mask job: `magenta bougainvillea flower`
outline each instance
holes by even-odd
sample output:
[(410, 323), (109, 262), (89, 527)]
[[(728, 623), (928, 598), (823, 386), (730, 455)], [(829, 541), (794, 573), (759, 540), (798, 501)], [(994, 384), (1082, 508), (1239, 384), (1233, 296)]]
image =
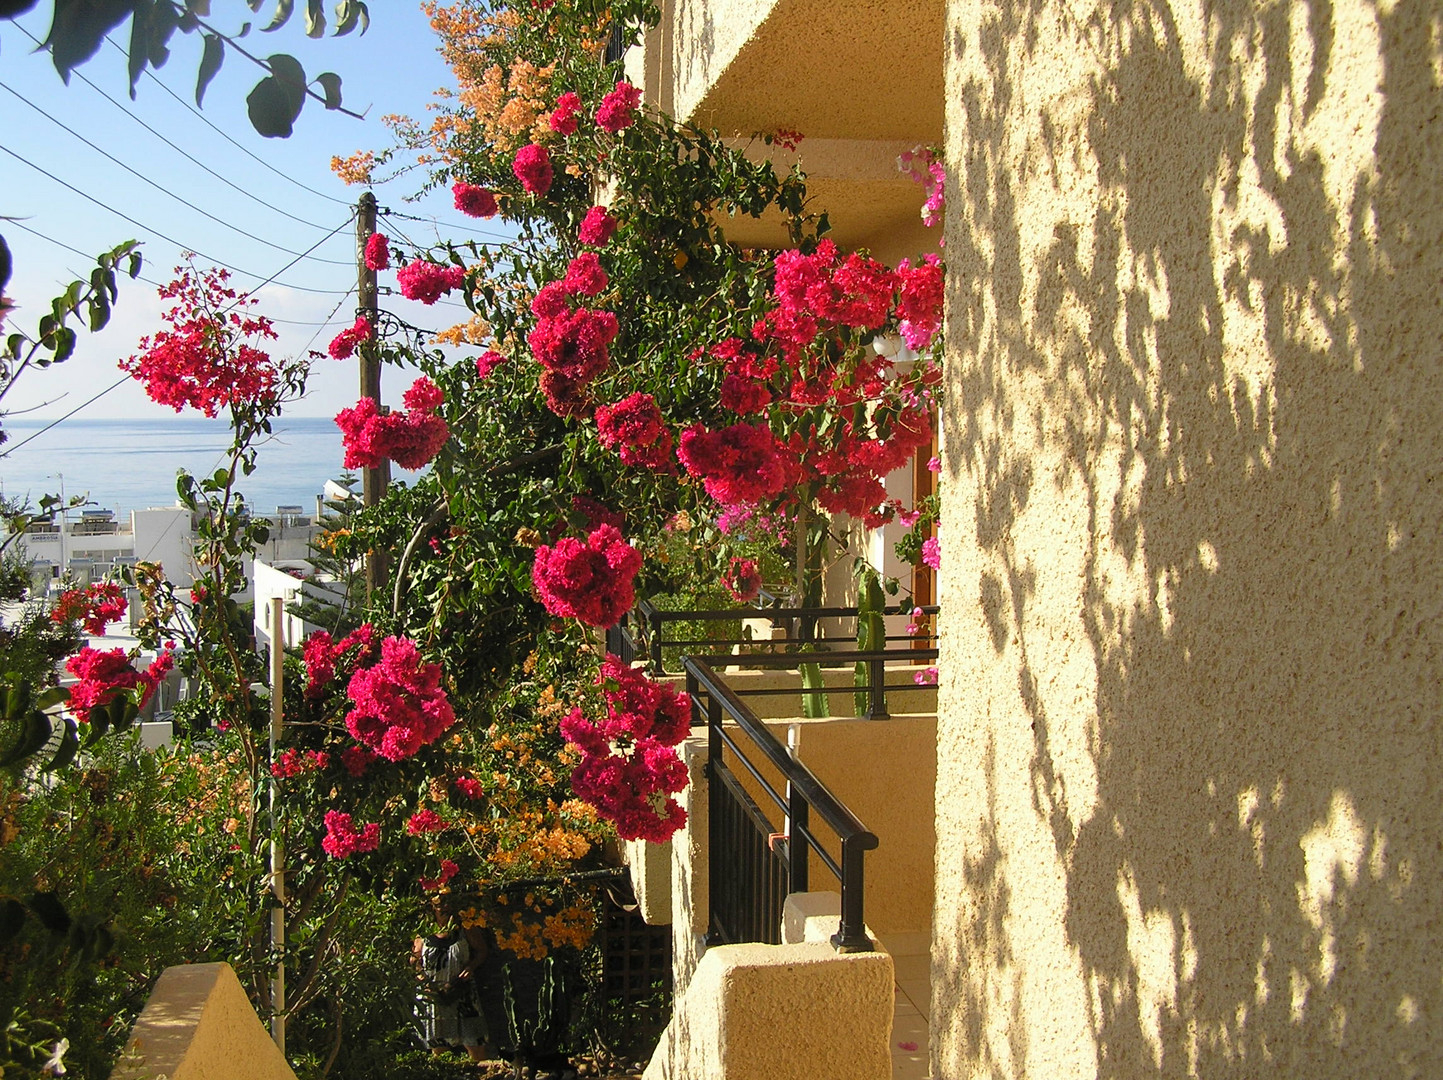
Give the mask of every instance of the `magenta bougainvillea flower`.
[(618, 225), (617, 220), (609, 214), (608, 209), (602, 206), (593, 206), (584, 217), (579, 229), (578, 238), (583, 245), (595, 247), (604, 246), (614, 234)]
[(142, 709), (156, 688), (174, 666), (174, 651), (169, 648), (162, 650), (144, 672), (136, 670), (124, 650), (119, 648), (103, 651), (86, 646), (67, 660), (65, 670), (79, 680), (69, 688), (69, 708), (79, 721), (87, 722), (91, 710), (109, 705), (121, 694), (140, 687), (141, 695), (138, 704)]
[(58, 623), (78, 621), (88, 635), (103, 635), (108, 625), (123, 618), (128, 608), (128, 603), (121, 590), (120, 586), (112, 583), (95, 583), (83, 590), (75, 589), (64, 591), (50, 612), (51, 620)]
[(371, 270), (380, 271), (388, 269), (390, 265), (389, 241), (385, 234), (377, 232), (372, 234), (367, 241), (364, 254), (365, 265)]
[(575, 134), (579, 124), (578, 116), (582, 102), (575, 92), (568, 91), (559, 96), (556, 109), (550, 114), (549, 123), (551, 130), (564, 136)]
[(422, 375), (404, 395), (405, 410), (383, 414), (373, 399), (364, 397), (354, 406), (339, 413), (334, 419), (343, 433), (344, 463), (346, 468), (376, 468), (387, 458), (406, 469), (421, 469), (434, 458), (450, 434), (446, 421), (435, 412), (444, 401), (442, 391), (429, 379)]
[(548, 612), (557, 616), (577, 618), (585, 624), (596, 627), (614, 626), (634, 603), (634, 579), (642, 564), (642, 554), (624, 540), (619, 530), (610, 524), (603, 524), (592, 531), (584, 543), (572, 537), (562, 537), (553, 547), (537, 546), (532, 576), (537, 593)]
[(603, 446), (616, 450), (624, 464), (663, 471), (673, 469), (673, 438), (652, 395), (636, 392), (612, 405), (598, 407), (595, 414), (599, 439)]
[(766, 424), (738, 424), (712, 432), (696, 424), (681, 435), (678, 458), (690, 474), (701, 479), (709, 495), (723, 506), (738, 504), (756, 504), (776, 497), (797, 480), (799, 473), (795, 453), (778, 441)]
[(372, 666), (358, 668), (351, 677), (346, 693), (354, 706), (344, 719), (348, 730), (358, 741), (388, 760), (399, 761), (413, 756), (419, 749), (436, 741), (456, 720), (442, 683), (440, 665), (424, 661), (415, 642), (407, 638), (387, 637), (382, 641), (379, 660)]
[(490, 219), (498, 213), (499, 208), (494, 194), (486, 188), (457, 180), (452, 186), (454, 205), (456, 209), (469, 216), (484, 219)]
[(354, 828), (351, 814), (329, 809), (324, 816), (326, 835), (322, 841), (322, 849), (333, 858), (344, 859), (354, 854), (374, 851), (380, 846), (380, 823), (367, 823), (359, 831)]
[(371, 336), (373, 329), (372, 324), (363, 316), (358, 316), (354, 324), (336, 335), (328, 345), (328, 352), (331, 357), (338, 360), (348, 359), (360, 344)]
[(517, 153), (513, 162), (513, 173), (526, 191), (537, 196), (545, 195), (551, 186), (553, 178), (553, 170), (549, 154), (544, 146), (533, 143), (521, 148)]
[(397, 270), (397, 282), (403, 296), (408, 299), (416, 300), (428, 305), (434, 304), (441, 296), (451, 291), (464, 287), (466, 274), (465, 268), (454, 266), (443, 266), (422, 260), (414, 260)]
[(597, 125), (613, 135), (634, 123), (636, 119), (636, 110), (640, 103), (641, 97), (641, 90), (625, 81), (619, 81), (611, 92), (605, 95), (596, 115)]
[(753, 560), (734, 556), (731, 560), (728, 569), (722, 578), (722, 583), (739, 602), (749, 602), (755, 599), (760, 593), (762, 582), (760, 570)]

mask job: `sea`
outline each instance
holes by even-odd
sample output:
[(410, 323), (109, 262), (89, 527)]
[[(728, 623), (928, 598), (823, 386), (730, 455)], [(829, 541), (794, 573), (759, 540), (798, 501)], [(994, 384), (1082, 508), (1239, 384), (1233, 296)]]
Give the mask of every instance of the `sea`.
[[(225, 420), (183, 417), (139, 420), (71, 418), (43, 433), (48, 421), (9, 416), (2, 421), (7, 440), (0, 446), (0, 493), (10, 499), (28, 499), (33, 506), (45, 494), (85, 497), (88, 508), (110, 509), (121, 519), (132, 510), (176, 505), (176, 472), (182, 468), (201, 478), (226, 465), (231, 432)], [(283, 417), (274, 422), (274, 434), (258, 445), (256, 470), (250, 477), (240, 477), (237, 487), (256, 514), (273, 514), (277, 507), (300, 505), (304, 514), (313, 514), (326, 481), (339, 478), (344, 472), (340, 431), (330, 417)], [(392, 470), (399, 479), (413, 480), (417, 474)]]

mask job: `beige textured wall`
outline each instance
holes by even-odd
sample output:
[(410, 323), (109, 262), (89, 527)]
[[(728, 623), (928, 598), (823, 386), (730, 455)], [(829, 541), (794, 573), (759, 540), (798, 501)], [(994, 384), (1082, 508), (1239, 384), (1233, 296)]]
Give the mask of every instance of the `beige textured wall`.
[(932, 1054), (936, 1077), (1443, 1077), (1443, 839), (1439, 713), (1443, 670), (1443, 478), (1443, 203), (1443, 11), (1436, 0), (1133, 3), (950, 0), (947, 35), (949, 341), (942, 543), (945, 562)]

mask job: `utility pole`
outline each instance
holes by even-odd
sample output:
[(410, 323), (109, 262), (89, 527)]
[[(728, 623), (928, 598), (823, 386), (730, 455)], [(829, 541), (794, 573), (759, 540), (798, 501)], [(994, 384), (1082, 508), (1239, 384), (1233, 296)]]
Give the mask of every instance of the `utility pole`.
[[(376, 272), (366, 265), (365, 250), (370, 236), (376, 231), (377, 203), (373, 192), (367, 191), (360, 196), (357, 211), (357, 229), (358, 305), (362, 314), (371, 322), (372, 332), (359, 344), (361, 397), (370, 397), (381, 410), (381, 370), (376, 333), (378, 318), (378, 294)], [(383, 460), (379, 467), (362, 469), (363, 505), (369, 507), (377, 505), (384, 495), (389, 482), (389, 462)], [(366, 556), (366, 584), (367, 596), (384, 587), (386, 572), (385, 553), (371, 550)]]

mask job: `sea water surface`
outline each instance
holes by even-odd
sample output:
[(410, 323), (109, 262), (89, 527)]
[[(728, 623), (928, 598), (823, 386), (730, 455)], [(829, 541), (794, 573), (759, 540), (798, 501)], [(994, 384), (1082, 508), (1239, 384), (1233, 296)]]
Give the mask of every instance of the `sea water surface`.
[[(33, 505), (44, 494), (84, 495), (96, 507), (114, 510), (122, 517), (131, 510), (175, 505), (177, 469), (185, 469), (200, 478), (227, 464), (231, 430), (223, 419), (187, 418), (68, 420), (20, 445), (49, 422), (18, 417), (2, 421), (8, 439), (0, 447), (0, 492), (10, 498), (28, 498)], [(330, 418), (279, 418), (273, 435), (258, 446), (256, 471), (236, 485), (257, 514), (272, 514), (278, 506), (301, 505), (305, 514), (315, 513), (315, 501), (326, 481), (344, 473), (340, 431)], [(416, 474), (397, 472), (401, 478), (412, 479)]]

